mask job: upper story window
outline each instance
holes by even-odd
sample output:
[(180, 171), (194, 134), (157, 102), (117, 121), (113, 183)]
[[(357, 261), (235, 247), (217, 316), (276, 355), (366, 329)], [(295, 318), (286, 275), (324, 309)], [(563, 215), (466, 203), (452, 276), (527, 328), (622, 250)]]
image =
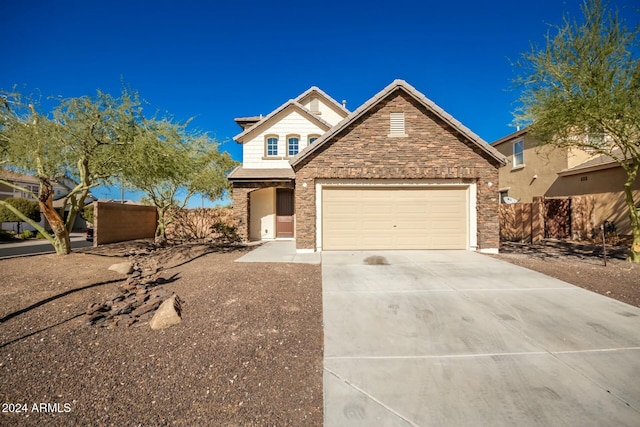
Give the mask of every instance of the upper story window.
[(514, 142), (513, 147), (513, 167), (520, 167), (524, 166), (524, 142), (525, 141), (522, 140)]
[(390, 129), (389, 136), (407, 136), (405, 132), (405, 114), (402, 112), (391, 112), (390, 115)]
[(278, 137), (276, 136), (270, 135), (272, 136), (267, 136), (265, 142), (265, 152), (267, 157), (272, 156), (277, 156), (278, 154)]
[(308, 136), (308, 144), (310, 145), (316, 141), (316, 140), (321, 136), (316, 134), (312, 134)]
[(299, 143), (300, 137), (297, 135), (291, 135), (287, 136), (287, 156), (292, 157), (298, 154), (299, 150)]

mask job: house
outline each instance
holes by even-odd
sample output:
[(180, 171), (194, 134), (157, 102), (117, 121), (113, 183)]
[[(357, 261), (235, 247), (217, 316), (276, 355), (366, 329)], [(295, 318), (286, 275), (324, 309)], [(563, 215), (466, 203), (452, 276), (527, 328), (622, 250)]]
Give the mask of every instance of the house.
[[(37, 177), (3, 169), (0, 172), (0, 179), (28, 190), (32, 193), (37, 195), (39, 192), (39, 182)], [(58, 182), (52, 182), (54, 203), (53, 204), (54, 208), (59, 209), (63, 207), (64, 198), (76, 184), (71, 180), (67, 178), (63, 178)], [(38, 201), (31, 194), (0, 182), (0, 200), (4, 200), (8, 198), (26, 198), (34, 202)], [(73, 229), (82, 229), (86, 228), (86, 222), (81, 218), (77, 216)], [(33, 230), (33, 227), (23, 222), (20, 229)], [(89, 194), (84, 204), (89, 204), (93, 202), (95, 198)], [(3, 224), (3, 229), (10, 230), (14, 228), (14, 224)], [(40, 224), (45, 226), (46, 220), (42, 217)]]
[[(495, 141), (491, 145), (508, 159), (508, 164), (499, 170), (500, 192), (501, 201), (508, 197), (524, 203), (530, 203), (534, 197), (555, 198), (566, 198), (576, 196), (593, 196), (592, 228), (597, 227), (606, 220), (613, 221), (619, 234), (632, 234), (623, 190), (626, 174), (619, 164), (609, 156), (595, 155), (588, 151), (572, 148), (560, 148), (549, 145), (544, 145), (530, 135), (526, 128)], [(635, 199), (640, 201), (640, 179), (636, 179), (634, 186)]]
[[(286, 237), (295, 238), (297, 251), (389, 249), (463, 249), (496, 253), (499, 243), (498, 206), (498, 168), (506, 162), (504, 156), (402, 79), (396, 80), (351, 113), (317, 88), (313, 88), (264, 117), (236, 119), (245, 129), (234, 139), (243, 145), (244, 163), (228, 176), (233, 186), (233, 208), (240, 235), (246, 240)], [(314, 114), (315, 100), (320, 115)]]

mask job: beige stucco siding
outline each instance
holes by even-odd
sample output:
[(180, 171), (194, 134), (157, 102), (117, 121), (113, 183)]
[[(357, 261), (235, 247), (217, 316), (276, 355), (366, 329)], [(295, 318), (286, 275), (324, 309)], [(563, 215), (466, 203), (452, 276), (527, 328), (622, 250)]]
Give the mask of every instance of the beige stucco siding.
[[(500, 180), (500, 190), (508, 191), (508, 196), (516, 199), (523, 203), (532, 203), (532, 198), (544, 195), (557, 179), (559, 171), (572, 167), (589, 159), (592, 155), (581, 150), (575, 149), (571, 150), (556, 148), (549, 145), (541, 145), (539, 141), (533, 138), (528, 133), (521, 136), (494, 146), (500, 153), (507, 157), (508, 163), (499, 170)], [(524, 141), (524, 165), (514, 166), (513, 145), (518, 141)]]
[[(614, 222), (619, 234), (631, 234), (628, 208), (626, 204), (623, 188), (626, 178), (626, 174), (622, 168), (617, 167), (608, 169), (567, 176), (559, 177), (544, 195), (546, 197), (564, 197), (586, 195), (594, 195), (594, 226), (598, 227), (605, 219)], [(640, 203), (640, 179), (636, 178), (633, 186), (635, 201)]]

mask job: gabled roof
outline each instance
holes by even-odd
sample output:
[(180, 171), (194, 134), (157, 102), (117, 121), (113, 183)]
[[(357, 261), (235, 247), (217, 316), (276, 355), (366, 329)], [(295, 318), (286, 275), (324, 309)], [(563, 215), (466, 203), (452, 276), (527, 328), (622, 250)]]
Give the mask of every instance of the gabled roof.
[(302, 104), (305, 100), (307, 98), (314, 94), (319, 95), (327, 101), (330, 106), (334, 106), (336, 110), (342, 113), (345, 118), (350, 112), (343, 104), (339, 103), (319, 88), (315, 86), (313, 86), (298, 96), (295, 100), (296, 101)]
[(434, 114), (488, 154), (501, 164), (505, 165), (507, 162), (505, 157), (494, 148), (489, 145), (485, 141), (422, 94), (404, 80), (397, 79), (374, 96), (323, 135), (311, 145), (308, 146), (303, 150), (293, 159), (290, 162), (293, 167), (298, 164), (305, 158), (321, 147), (324, 143), (343, 130), (370, 110), (376, 105), (396, 91), (401, 90), (413, 97), (418, 102)]
[(524, 135), (529, 132), (528, 128), (524, 128), (524, 129), (519, 130), (503, 137), (491, 143), (491, 146), (495, 147), (496, 146), (508, 141), (518, 138)]
[(289, 100), (261, 120), (256, 123), (233, 138), (237, 143), (244, 143), (249, 135), (253, 134), (263, 128), (281, 113), (289, 109), (294, 110), (298, 112), (320, 127), (326, 130), (331, 129), (331, 124), (322, 119), (305, 108), (296, 100)]
[[(601, 155), (584, 162), (571, 168), (565, 169), (557, 173), (560, 176), (567, 176), (612, 168), (619, 167), (620, 165), (613, 157), (606, 155)], [(624, 157), (621, 149), (615, 149), (612, 153), (616, 157), (620, 158)]]

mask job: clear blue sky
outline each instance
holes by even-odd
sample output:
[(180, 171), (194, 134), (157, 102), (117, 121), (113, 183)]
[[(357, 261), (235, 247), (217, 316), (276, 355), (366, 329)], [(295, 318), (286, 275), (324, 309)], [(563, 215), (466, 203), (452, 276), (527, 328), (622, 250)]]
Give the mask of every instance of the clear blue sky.
[[(0, 1), (0, 88), (8, 89), (15, 84), (25, 85), (28, 91), (38, 89), (45, 95), (78, 96), (95, 94), (96, 89), (118, 95), (122, 79), (156, 109), (169, 112), (179, 120), (195, 117), (193, 126), (214, 136), (233, 157), (241, 161), (241, 147), (230, 139), (241, 130), (233, 121), (234, 117), (265, 114), (315, 84), (339, 102), (345, 99), (352, 111), (396, 78), (403, 78), (489, 143), (515, 130), (509, 126), (518, 92), (512, 88), (513, 62), (533, 43), (541, 44), (550, 24), (560, 24), (564, 12), (578, 17), (581, 0), (493, 1), (437, 1), (397, 0), (387, 3), (336, 1), (241, 1), (237, 2), (181, 1), (41, 1), (7, 1)], [(640, 0), (611, 0), (631, 25), (637, 24)], [(119, 189), (100, 189), (95, 196), (119, 198)]]

